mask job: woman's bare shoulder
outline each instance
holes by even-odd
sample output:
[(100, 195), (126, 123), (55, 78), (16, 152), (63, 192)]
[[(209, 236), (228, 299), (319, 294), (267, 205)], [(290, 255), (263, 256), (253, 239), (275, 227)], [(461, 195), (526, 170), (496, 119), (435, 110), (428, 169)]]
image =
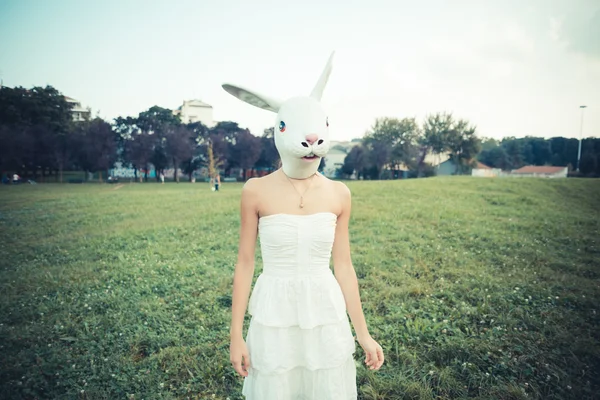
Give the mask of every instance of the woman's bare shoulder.
[(257, 177), (251, 178), (245, 182), (242, 191), (242, 197), (250, 197), (254, 199), (259, 203), (265, 200), (264, 199), (266, 194), (268, 198), (269, 189), (273, 186), (273, 174), (271, 174), (261, 177)]
[(267, 185), (268, 185), (268, 183), (272, 178), (271, 174), (261, 177), (255, 177), (248, 179), (245, 183), (243, 187), (243, 190), (250, 191), (259, 191)]
[(344, 182), (340, 181), (332, 180), (328, 178), (326, 178), (328, 182), (329, 185), (331, 185), (331, 188), (335, 191), (336, 195), (342, 198), (346, 198), (351, 196), (351, 192), (347, 185)]

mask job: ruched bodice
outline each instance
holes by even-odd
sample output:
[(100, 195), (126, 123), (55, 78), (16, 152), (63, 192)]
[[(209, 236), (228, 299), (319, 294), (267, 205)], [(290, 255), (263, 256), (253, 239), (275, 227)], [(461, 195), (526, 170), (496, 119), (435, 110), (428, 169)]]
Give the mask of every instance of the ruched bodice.
[(325, 212), (316, 214), (304, 215), (277, 214), (259, 218), (259, 234), (263, 263), (263, 274), (284, 277), (291, 277), (305, 275), (315, 275), (332, 273), (329, 267), (332, 248), (334, 240), (337, 216), (332, 213)]
[(330, 267), (330, 262), (335, 236), (337, 216), (329, 211), (306, 215), (276, 214), (260, 218), (258, 228), (263, 264), (262, 271), (257, 280), (250, 298), (248, 310), (252, 317), (246, 340), (252, 362), (248, 377), (244, 381), (243, 392), (247, 399), (274, 400), (310, 399), (329, 400), (356, 399), (356, 372), (353, 357), (355, 346), (347, 315), (343, 293)]

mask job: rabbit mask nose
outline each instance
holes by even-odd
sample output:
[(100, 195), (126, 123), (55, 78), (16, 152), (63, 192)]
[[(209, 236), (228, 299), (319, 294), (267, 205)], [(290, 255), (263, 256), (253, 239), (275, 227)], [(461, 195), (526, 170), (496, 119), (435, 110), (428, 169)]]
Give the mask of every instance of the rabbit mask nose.
[(306, 135), (305, 140), (302, 144), (304, 147), (308, 147), (308, 145), (312, 145), (318, 140), (318, 136), (315, 134), (308, 134), (310, 135)]

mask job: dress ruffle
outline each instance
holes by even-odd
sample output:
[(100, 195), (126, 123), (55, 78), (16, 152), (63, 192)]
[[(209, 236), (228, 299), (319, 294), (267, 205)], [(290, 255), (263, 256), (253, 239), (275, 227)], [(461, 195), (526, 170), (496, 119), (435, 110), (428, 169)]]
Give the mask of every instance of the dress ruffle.
[(312, 371), (319, 369), (332, 368), (341, 365), (355, 350), (355, 342), (350, 329), (348, 319), (346, 318), (334, 323), (315, 327), (311, 329), (302, 329), (296, 326), (283, 328), (266, 326), (261, 324), (255, 320), (251, 321), (248, 335), (246, 340), (251, 360), (251, 366), (262, 373), (277, 374), (283, 373), (298, 367), (302, 367)]
[(345, 301), (340, 287), (332, 273), (328, 271), (324, 274), (315, 276), (285, 277), (271, 276), (263, 274), (258, 278), (249, 302), (248, 310), (255, 321), (265, 326), (278, 327), (286, 327), (297, 326), (303, 329), (308, 329), (318, 326), (336, 323), (347, 317)]
[(356, 377), (356, 365), (352, 355), (348, 355), (342, 364), (334, 368), (320, 369), (312, 371), (303, 367), (299, 367), (280, 374), (267, 374), (257, 369), (250, 368), (249, 375), (244, 381), (242, 393), (249, 399), (264, 400), (357, 400)]

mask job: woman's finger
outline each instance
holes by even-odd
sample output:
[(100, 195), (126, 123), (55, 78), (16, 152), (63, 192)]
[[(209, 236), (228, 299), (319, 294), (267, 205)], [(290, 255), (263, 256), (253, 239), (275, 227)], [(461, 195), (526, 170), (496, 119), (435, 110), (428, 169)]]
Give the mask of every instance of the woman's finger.
[(235, 371), (242, 376), (245, 376), (242, 368), (241, 363), (240, 361), (233, 361), (232, 364), (234, 368)]
[(371, 363), (369, 364), (370, 368), (370, 369), (374, 369), (376, 367), (378, 358), (377, 353), (375, 350), (374, 352), (370, 353)]
[(247, 354), (243, 354), (244, 370), (247, 371), (248, 371), (251, 366), (250, 359), (250, 358), (249, 354), (245, 353)]
[(377, 365), (377, 369), (378, 369), (383, 365), (384, 361), (384, 356), (383, 351), (381, 347), (378, 347), (377, 350), (378, 361)]

